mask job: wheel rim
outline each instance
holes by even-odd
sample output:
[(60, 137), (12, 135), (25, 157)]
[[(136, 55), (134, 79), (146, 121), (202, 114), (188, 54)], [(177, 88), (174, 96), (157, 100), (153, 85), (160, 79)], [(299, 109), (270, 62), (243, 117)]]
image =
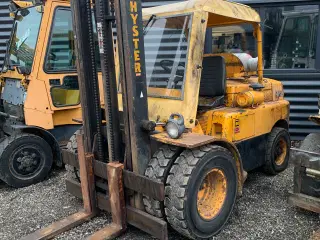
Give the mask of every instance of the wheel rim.
[(286, 158), (288, 149), (287, 144), (284, 138), (280, 138), (275, 147), (274, 156), (275, 161), (276, 165), (280, 166), (281, 165), (284, 163)]
[(197, 196), (197, 206), (198, 212), (201, 217), (206, 220), (210, 220), (214, 218), (218, 215), (222, 208), (226, 198), (227, 192), (227, 180), (225, 175), (222, 170), (218, 169), (213, 169), (207, 173), (199, 188)]
[(14, 150), (10, 158), (10, 169), (12, 174), (16, 177), (20, 179), (28, 179), (33, 177), (39, 173), (44, 163), (44, 156), (42, 151), (35, 145), (24, 145)]

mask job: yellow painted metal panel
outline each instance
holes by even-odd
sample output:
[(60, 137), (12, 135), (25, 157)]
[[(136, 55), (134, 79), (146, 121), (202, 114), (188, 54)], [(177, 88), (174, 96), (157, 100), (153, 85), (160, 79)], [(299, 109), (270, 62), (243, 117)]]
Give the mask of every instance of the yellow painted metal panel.
[(236, 115), (233, 119), (233, 126), (234, 132), (233, 141), (237, 141), (245, 139), (247, 139), (254, 136), (255, 132), (255, 126), (254, 115), (252, 114), (248, 115), (246, 115), (238, 117)]
[[(289, 106), (289, 102), (285, 100), (280, 100), (278, 101), (268, 102), (253, 108), (235, 108), (227, 107), (209, 111), (200, 116), (208, 116), (212, 115), (212, 121), (209, 117), (207, 123), (209, 125), (210, 131), (205, 133), (217, 137), (221, 137), (229, 140), (230, 141), (240, 141), (258, 136), (269, 133), (277, 122), (280, 120), (288, 120)], [(214, 124), (222, 124), (222, 132), (217, 132), (215, 128), (218, 126)], [(235, 119), (240, 119), (236, 125)]]
[(25, 119), (26, 125), (33, 126), (37, 126), (46, 129), (53, 129), (54, 127), (52, 116), (52, 114), (35, 110), (36, 109), (26, 109), (26, 108), (24, 109)]
[(71, 119), (82, 119), (82, 113), (81, 108), (76, 108), (74, 109), (70, 109), (62, 111), (55, 111), (52, 117), (53, 117), (53, 122), (55, 126), (59, 125), (74, 124), (79, 124)]
[(25, 102), (24, 107), (26, 109), (32, 109), (43, 112), (52, 114), (53, 112), (51, 111), (46, 87), (43, 81), (33, 80), (29, 83), (28, 87), (28, 91)]

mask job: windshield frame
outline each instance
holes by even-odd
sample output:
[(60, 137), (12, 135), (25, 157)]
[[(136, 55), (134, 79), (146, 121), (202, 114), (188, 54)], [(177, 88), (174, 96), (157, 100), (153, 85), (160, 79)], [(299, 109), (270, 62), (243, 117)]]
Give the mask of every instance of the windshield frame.
[[(171, 15), (162, 15), (160, 16), (156, 15), (148, 25), (148, 29), (145, 29), (148, 33), (150, 29), (150, 25), (152, 27), (155, 21), (159, 19), (165, 19), (183, 16), (188, 16), (190, 17), (189, 22), (190, 26), (189, 29), (187, 46), (186, 55), (186, 60), (185, 65), (184, 76), (182, 81), (182, 85), (181, 89), (174, 89), (175, 90), (179, 90), (181, 94), (180, 95), (179, 97), (163, 95), (158, 95), (149, 93), (148, 90), (149, 87), (147, 87), (147, 93), (148, 97), (157, 98), (170, 99), (183, 101), (184, 99), (185, 88), (187, 75), (189, 67), (189, 59), (190, 43), (192, 28), (194, 23), (193, 22), (194, 12), (186, 12), (188, 13), (183, 13)], [(169, 91), (173, 89), (166, 88), (158, 88), (154, 87), (157, 89), (163, 89)], [(148, 18), (143, 17), (143, 22), (147, 22), (149, 18)], [(146, 82), (148, 82), (147, 77), (146, 78)], [(146, 64), (145, 62), (145, 66), (146, 68)], [(144, 41), (145, 43), (145, 38)]]
[[(37, 8), (35, 7), (38, 7), (33, 5), (28, 7), (23, 8), (19, 8), (15, 13), (14, 21), (12, 25), (12, 29), (10, 35), (9, 41), (5, 58), (5, 62), (4, 66), (8, 67), (9, 66), (22, 66), (19, 64), (12, 64), (10, 57), (11, 56), (10, 51), (11, 48), (13, 43), (13, 38), (15, 34), (16, 25), (18, 21), (17, 20), (16, 18), (18, 13), (19, 12), (23, 9)], [(32, 64), (30, 68), (30, 72), (32, 70), (36, 53), (37, 46), (39, 41), (38, 42), (41, 26), (42, 24), (43, 12), (39, 13), (41, 16), (39, 20), (39, 25), (38, 32), (36, 38), (36, 43), (34, 49), (34, 53), (32, 59)]]

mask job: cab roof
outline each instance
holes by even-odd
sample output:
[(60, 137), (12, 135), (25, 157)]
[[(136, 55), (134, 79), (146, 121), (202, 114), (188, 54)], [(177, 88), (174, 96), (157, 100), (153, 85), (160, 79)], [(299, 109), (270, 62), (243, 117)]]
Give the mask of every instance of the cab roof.
[(246, 22), (253, 22), (260, 23), (260, 16), (255, 10), (248, 6), (239, 3), (231, 2), (224, 0), (190, 0), (177, 3), (148, 8), (143, 9), (144, 18), (153, 15), (160, 16), (164, 16), (180, 14), (189, 13), (200, 11), (208, 12), (208, 26), (223, 25), (236, 24)]

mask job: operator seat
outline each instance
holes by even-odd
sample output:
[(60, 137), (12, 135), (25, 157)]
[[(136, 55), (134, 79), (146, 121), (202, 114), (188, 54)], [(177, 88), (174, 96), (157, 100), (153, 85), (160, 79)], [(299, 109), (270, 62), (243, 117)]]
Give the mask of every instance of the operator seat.
[(226, 67), (224, 58), (221, 56), (207, 56), (203, 58), (202, 69), (199, 94), (200, 98), (199, 105), (200, 108), (215, 108), (220, 106), (224, 104), (224, 98), (226, 87)]

